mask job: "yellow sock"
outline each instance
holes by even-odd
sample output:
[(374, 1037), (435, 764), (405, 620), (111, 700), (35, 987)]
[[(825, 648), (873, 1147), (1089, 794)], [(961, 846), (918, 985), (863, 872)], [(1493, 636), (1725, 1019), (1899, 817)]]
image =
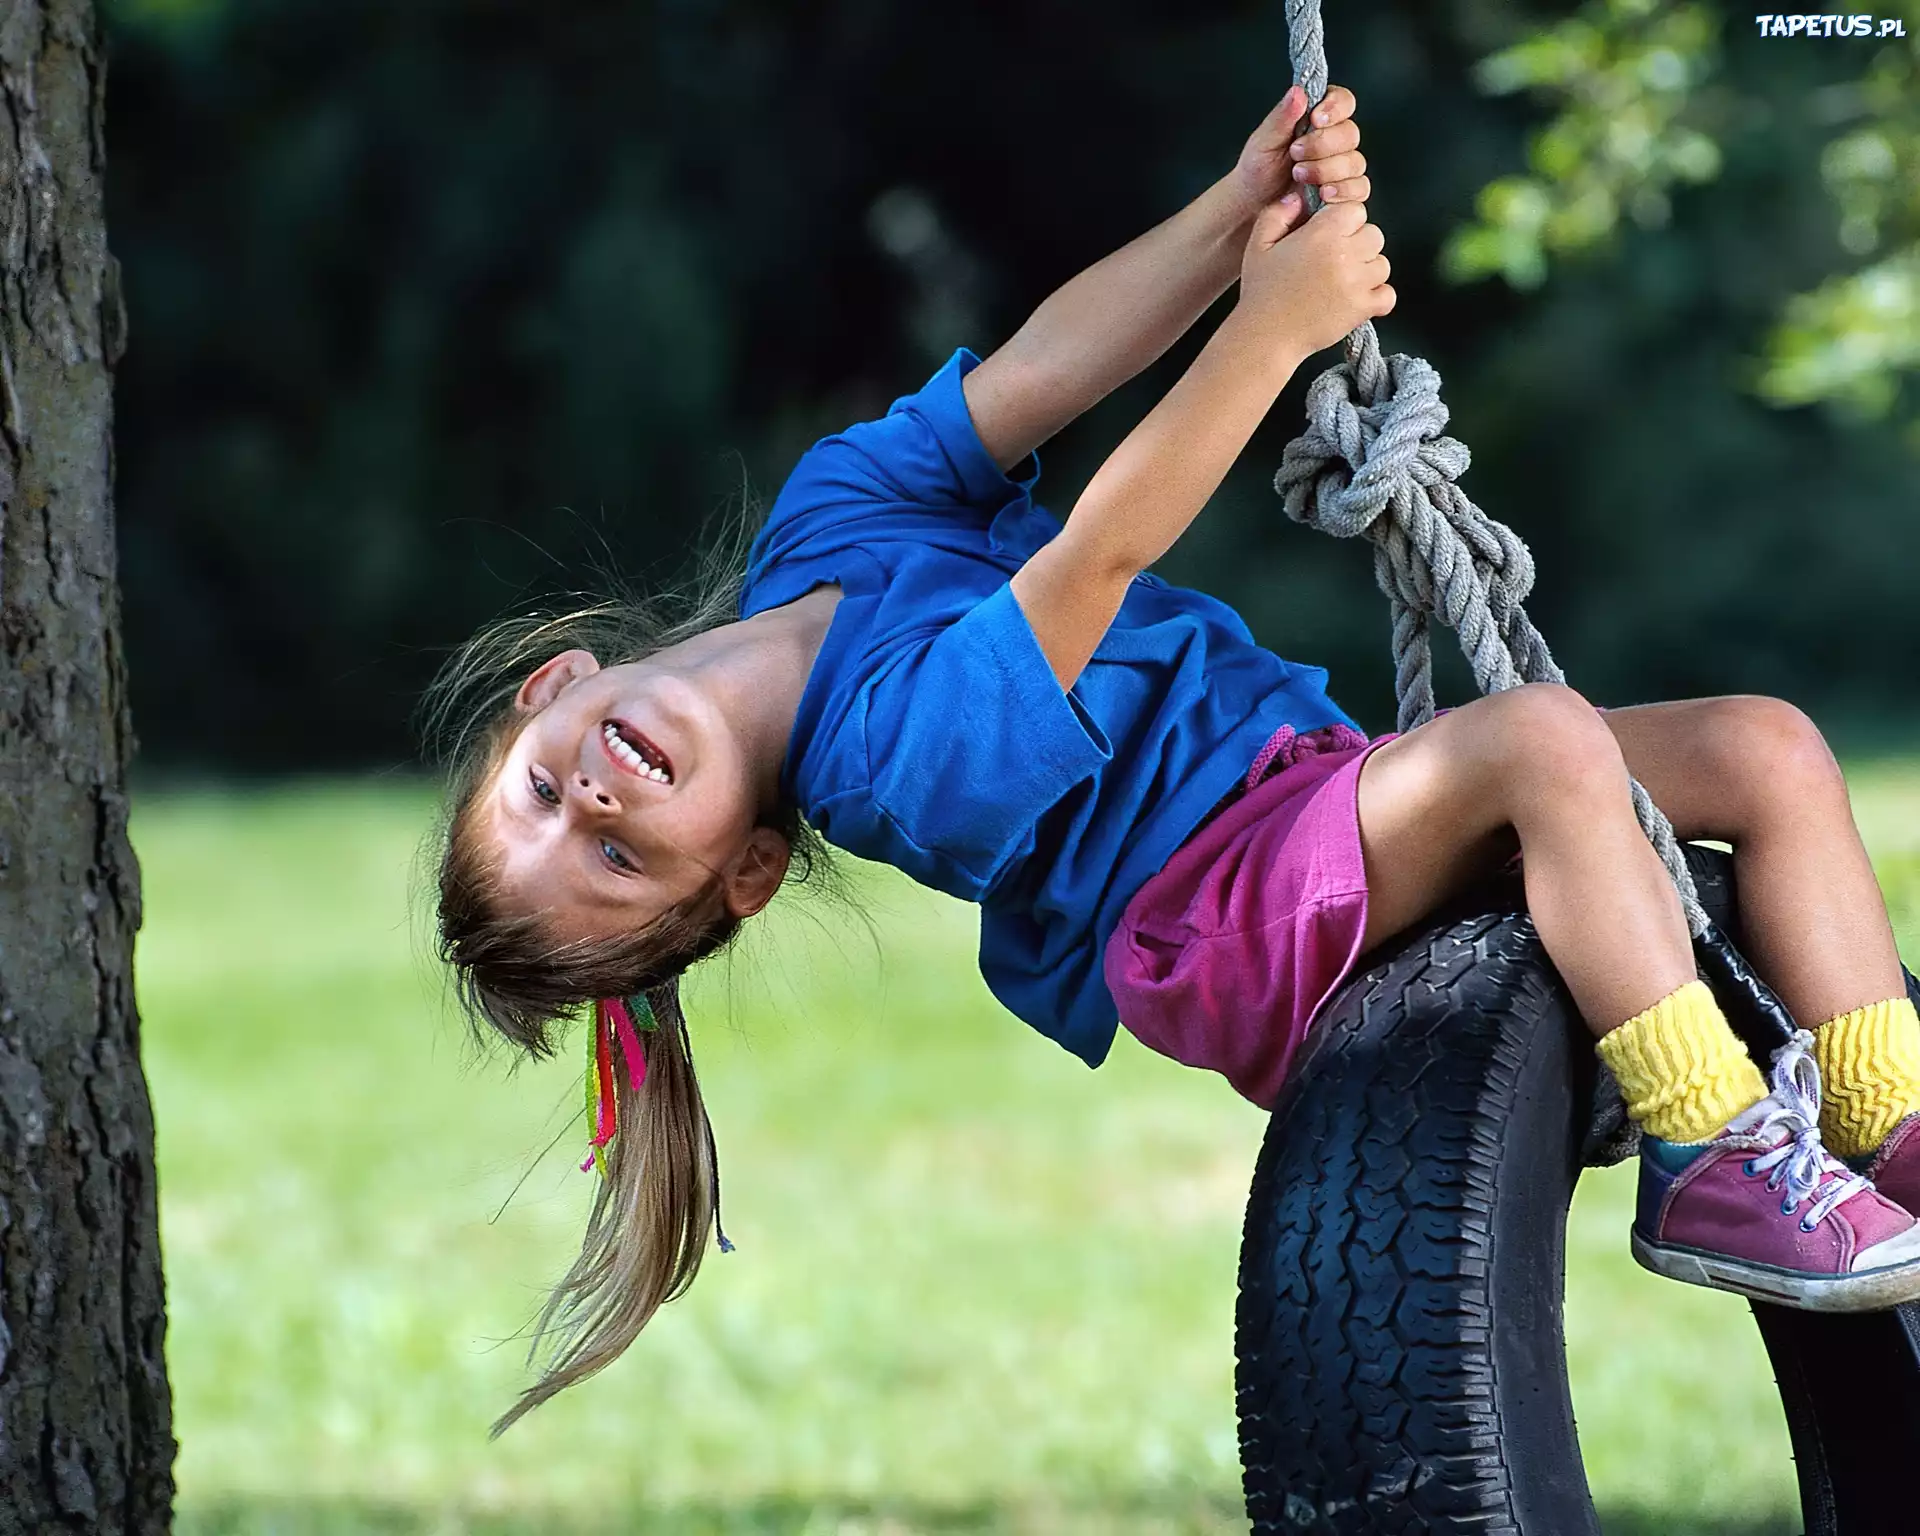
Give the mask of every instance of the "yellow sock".
[(1596, 1050), (1620, 1083), (1629, 1115), (1648, 1133), (1669, 1142), (1704, 1141), (1767, 1094), (1765, 1081), (1725, 1019), (1707, 985), (1694, 980), (1600, 1038)]
[(1907, 996), (1866, 1005), (1821, 1024), (1814, 1033), (1814, 1055), (1822, 1080), (1821, 1132), (1827, 1147), (1840, 1157), (1857, 1157), (1875, 1150), (1899, 1121), (1920, 1108), (1920, 1020)]

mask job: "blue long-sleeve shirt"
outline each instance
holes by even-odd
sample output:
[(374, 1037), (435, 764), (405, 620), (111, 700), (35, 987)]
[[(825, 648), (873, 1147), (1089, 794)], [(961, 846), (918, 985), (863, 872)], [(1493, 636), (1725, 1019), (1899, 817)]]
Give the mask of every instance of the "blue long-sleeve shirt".
[(789, 602), (830, 581), (844, 592), (801, 699), (783, 770), (783, 785), (827, 841), (982, 907), (980, 969), (991, 990), (1014, 1014), (1094, 1066), (1107, 1055), (1119, 1020), (1102, 975), (1101, 953), (1127, 902), (1246, 771), (1261, 746), (1283, 723), (1303, 732), (1351, 720), (1325, 694), (1325, 669), (1290, 664), (1254, 642), (1242, 619), (1223, 602), (1144, 573), (1131, 583), (1118, 615), (1071, 691), (1062, 691), (1007, 582), (1061, 525), (1032, 500), (1038, 457), (1003, 474), (981, 443), (964, 400), (962, 378), (980, 359), (961, 348), (918, 393), (895, 401), (888, 415), (817, 442), (791, 472), (750, 552), (741, 617)]

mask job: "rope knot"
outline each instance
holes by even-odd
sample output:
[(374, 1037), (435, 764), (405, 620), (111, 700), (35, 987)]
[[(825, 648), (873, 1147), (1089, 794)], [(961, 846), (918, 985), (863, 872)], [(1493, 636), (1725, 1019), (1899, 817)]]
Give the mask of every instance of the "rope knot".
[[(1440, 376), (1423, 360), (1398, 353), (1373, 370), (1366, 370), (1364, 354), (1327, 370), (1310, 387), (1307, 399), (1308, 430), (1287, 447), (1276, 482), (1289, 518), (1337, 537), (1385, 536), (1373, 525), (1417, 488), (1429, 492), (1459, 480), (1472, 461), (1465, 444), (1443, 434), (1450, 415), (1440, 396)], [(1372, 361), (1380, 363), (1376, 341)]]
[(1348, 340), (1346, 361), (1325, 371), (1308, 389), (1308, 429), (1287, 447), (1274, 483), (1290, 519), (1338, 537), (1365, 536), (1375, 547), (1375, 578), (1392, 605), (1402, 731), (1432, 716), (1430, 624), (1433, 618), (1458, 631), (1481, 692), (1493, 693), (1525, 681), (1563, 680), (1522, 606), (1536, 575), (1530, 553), (1518, 536), (1477, 507), (1457, 483), (1472, 461), (1465, 445), (1443, 432), (1449, 420), (1437, 371), (1423, 359), (1399, 354), (1383, 360), (1372, 325), (1362, 325)]

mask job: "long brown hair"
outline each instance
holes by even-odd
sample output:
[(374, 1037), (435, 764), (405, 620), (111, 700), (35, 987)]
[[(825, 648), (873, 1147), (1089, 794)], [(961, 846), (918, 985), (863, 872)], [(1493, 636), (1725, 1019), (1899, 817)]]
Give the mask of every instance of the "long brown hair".
[[(615, 1072), (619, 1133), (609, 1145), (580, 1253), (537, 1315), (528, 1359), (539, 1377), (492, 1427), (496, 1437), (525, 1413), (618, 1358), (662, 1305), (682, 1295), (696, 1276), (717, 1221), (718, 1189), (711, 1128), (694, 1069), (677, 979), (693, 964), (728, 947), (741, 927), (722, 902), (718, 878), (638, 930), (598, 940), (556, 942), (537, 914), (512, 913), (501, 898), (496, 860), (479, 826), (482, 797), (526, 719), (512, 705), (520, 681), (551, 656), (578, 645), (608, 665), (636, 660), (736, 619), (745, 557), (756, 518), (748, 501), (702, 549), (690, 582), (645, 599), (613, 579), (614, 594), (555, 612), (510, 617), (479, 633), (446, 662), (425, 703), (424, 724), (448, 775), (446, 809), (438, 844), (438, 953), (453, 971), (454, 991), (479, 1040), (491, 1031), (536, 1059), (553, 1054), (555, 1030), (598, 999), (646, 995), (660, 1027), (642, 1035), (647, 1075), (638, 1094)], [(826, 884), (844, 894), (823, 842), (790, 803), (761, 818), (786, 838), (792, 851), (787, 880)]]

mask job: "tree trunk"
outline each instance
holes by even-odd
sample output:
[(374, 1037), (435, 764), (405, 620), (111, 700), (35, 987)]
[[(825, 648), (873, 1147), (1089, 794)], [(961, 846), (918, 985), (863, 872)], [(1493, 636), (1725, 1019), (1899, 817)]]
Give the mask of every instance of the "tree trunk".
[(126, 766), (130, 751), (112, 513), (111, 384), (125, 329), (116, 268), (105, 247), (102, 187), (104, 51), (91, 0), (0, 0), (0, 507), (0, 1531), (159, 1533), (170, 1528), (172, 1441), (150, 1103), (139, 1059), (130, 952), (139, 917), (138, 870), (127, 836)]

